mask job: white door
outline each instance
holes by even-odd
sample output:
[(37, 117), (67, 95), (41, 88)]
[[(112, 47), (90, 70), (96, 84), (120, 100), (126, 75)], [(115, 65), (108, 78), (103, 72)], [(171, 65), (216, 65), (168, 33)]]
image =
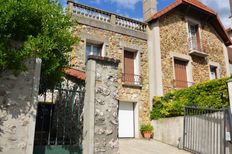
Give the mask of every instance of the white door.
[(119, 120), (119, 137), (122, 138), (133, 138), (134, 136), (134, 104), (132, 103), (120, 102), (119, 105), (119, 116), (118, 114)]

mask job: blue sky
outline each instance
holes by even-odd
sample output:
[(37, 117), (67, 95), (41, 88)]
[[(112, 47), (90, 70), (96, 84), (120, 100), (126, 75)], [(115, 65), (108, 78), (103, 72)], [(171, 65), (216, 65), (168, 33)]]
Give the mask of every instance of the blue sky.
[[(74, 0), (77, 2), (101, 9), (119, 14), (125, 16), (131, 17), (135, 19), (142, 20), (143, 17), (142, 12), (142, 0)], [(201, 0), (202, 2), (212, 8), (219, 14), (224, 25), (228, 28), (230, 24), (230, 22), (228, 19), (229, 15), (230, 17), (229, 4), (229, 0)], [(158, 11), (164, 8), (175, 1), (176, 0), (157, 0), (158, 4)], [(67, 0), (59, 0), (65, 7)]]
[[(77, 2), (101, 9), (119, 14), (125, 16), (131, 17), (133, 18), (142, 20), (143, 17), (142, 12), (142, 0), (74, 0)], [(160, 10), (175, 1), (176, 0), (158, 0), (158, 10)], [(66, 0), (58, 0), (64, 5), (66, 4)]]

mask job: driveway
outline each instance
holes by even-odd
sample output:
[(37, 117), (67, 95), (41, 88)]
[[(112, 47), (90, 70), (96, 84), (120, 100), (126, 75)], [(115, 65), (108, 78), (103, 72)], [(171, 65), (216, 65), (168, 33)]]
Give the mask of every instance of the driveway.
[(160, 142), (154, 141), (156, 140), (151, 140), (133, 139), (121, 139), (120, 138), (119, 143), (120, 154), (189, 154), (191, 153), (181, 150), (180, 150), (177, 148)]

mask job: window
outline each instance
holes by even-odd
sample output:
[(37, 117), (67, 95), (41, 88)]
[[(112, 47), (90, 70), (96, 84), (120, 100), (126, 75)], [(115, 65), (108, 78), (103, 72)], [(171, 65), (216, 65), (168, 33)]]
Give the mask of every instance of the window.
[(124, 70), (123, 77), (122, 79), (124, 83), (128, 84), (139, 85), (141, 84), (141, 80), (139, 68), (139, 54), (138, 52), (126, 51), (125, 49), (124, 54)]
[(211, 80), (216, 79), (217, 79), (217, 67), (215, 66), (210, 65), (210, 78)]
[(186, 70), (188, 62), (186, 61), (185, 61), (174, 59), (174, 63), (175, 75), (175, 87), (178, 88), (183, 88), (188, 87), (187, 74), (187, 68)]
[(190, 50), (196, 50), (200, 51), (200, 39), (199, 26), (200, 25), (196, 24), (189, 23), (189, 40)]
[(86, 46), (86, 61), (89, 55), (101, 56), (102, 46), (103, 45), (98, 44), (100, 45), (94, 44), (87, 43)]

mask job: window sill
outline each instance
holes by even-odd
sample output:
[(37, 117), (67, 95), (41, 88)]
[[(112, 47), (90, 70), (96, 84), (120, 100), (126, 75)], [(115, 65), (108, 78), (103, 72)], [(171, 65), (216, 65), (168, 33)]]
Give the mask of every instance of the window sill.
[(127, 87), (140, 88), (142, 88), (142, 84), (138, 84), (126, 83), (122, 83), (122, 86)]
[(195, 49), (191, 50), (190, 49), (189, 55), (192, 55), (202, 57), (204, 58), (208, 56), (209, 55), (205, 53), (198, 50), (193, 50)]

